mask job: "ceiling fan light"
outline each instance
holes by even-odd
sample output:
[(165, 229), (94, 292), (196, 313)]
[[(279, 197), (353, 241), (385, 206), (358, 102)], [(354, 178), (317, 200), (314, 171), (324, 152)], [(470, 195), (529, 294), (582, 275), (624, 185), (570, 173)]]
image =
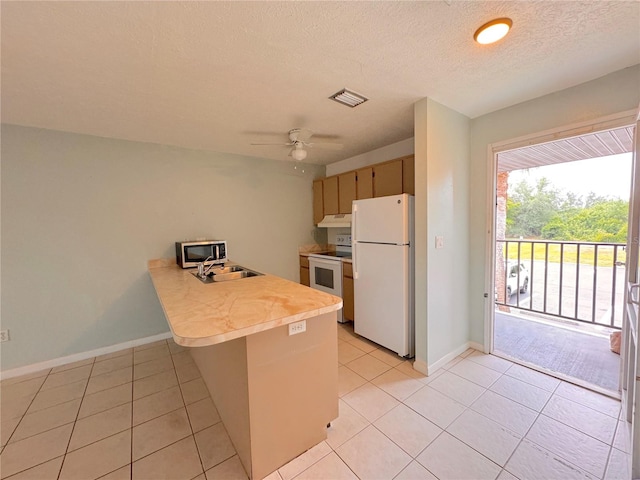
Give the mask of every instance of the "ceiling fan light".
[(295, 160), (300, 161), (304, 160), (305, 159), (307, 155), (307, 151), (300, 147), (296, 147), (296, 148), (292, 150), (291, 155)]
[(508, 18), (498, 18), (500, 19), (495, 19), (481, 26), (474, 34), (474, 40), (478, 43), (483, 44), (491, 44), (505, 37), (509, 31), (512, 25), (512, 20)]

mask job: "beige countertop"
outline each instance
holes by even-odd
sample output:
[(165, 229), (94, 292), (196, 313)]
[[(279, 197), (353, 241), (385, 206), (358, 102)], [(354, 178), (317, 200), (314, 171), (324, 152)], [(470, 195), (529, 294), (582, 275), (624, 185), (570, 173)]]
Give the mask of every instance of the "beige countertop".
[(300, 255), (307, 256), (311, 253), (315, 253), (333, 251), (336, 249), (335, 245), (327, 244), (321, 244), (323, 245), (315, 244), (310, 245), (298, 246), (298, 251)]
[(342, 299), (272, 275), (265, 275), (209, 284), (202, 283), (192, 273), (195, 269), (182, 269), (175, 264), (175, 259), (161, 259), (148, 261), (149, 273), (176, 343), (192, 347), (212, 345), (338, 310), (342, 307)]

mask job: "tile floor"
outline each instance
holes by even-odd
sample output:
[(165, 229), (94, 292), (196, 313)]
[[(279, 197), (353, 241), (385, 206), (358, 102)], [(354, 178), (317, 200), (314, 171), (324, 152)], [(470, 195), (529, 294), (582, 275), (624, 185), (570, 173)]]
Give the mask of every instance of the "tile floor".
[[(349, 323), (338, 327), (340, 417), (332, 423), (326, 440), (270, 475), (269, 480), (312, 479), (547, 479), (624, 479), (629, 478), (626, 425), (619, 420), (620, 402), (500, 359), (469, 350), (428, 378), (413, 370), (411, 363), (355, 335)], [(1, 382), (0, 477), (13, 480), (36, 479), (150, 479), (242, 479), (247, 478), (213, 403), (188, 352), (169, 340), (155, 343)]]

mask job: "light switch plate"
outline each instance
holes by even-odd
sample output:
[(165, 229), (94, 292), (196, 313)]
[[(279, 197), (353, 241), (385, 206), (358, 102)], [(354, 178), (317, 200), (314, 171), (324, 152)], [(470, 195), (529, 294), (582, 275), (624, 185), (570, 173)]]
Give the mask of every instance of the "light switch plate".
[(444, 248), (444, 237), (442, 236), (436, 236), (435, 239), (435, 248), (438, 249)]

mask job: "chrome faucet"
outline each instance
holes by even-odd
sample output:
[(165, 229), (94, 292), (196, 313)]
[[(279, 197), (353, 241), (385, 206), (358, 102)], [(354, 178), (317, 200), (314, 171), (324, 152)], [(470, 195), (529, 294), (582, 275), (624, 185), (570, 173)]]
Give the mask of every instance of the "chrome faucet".
[(203, 261), (199, 263), (198, 262), (197, 268), (198, 270), (197, 275), (204, 280), (211, 270), (215, 265), (215, 263), (213, 263), (207, 267), (206, 268), (205, 263), (209, 260), (213, 258), (213, 256), (209, 256)]

